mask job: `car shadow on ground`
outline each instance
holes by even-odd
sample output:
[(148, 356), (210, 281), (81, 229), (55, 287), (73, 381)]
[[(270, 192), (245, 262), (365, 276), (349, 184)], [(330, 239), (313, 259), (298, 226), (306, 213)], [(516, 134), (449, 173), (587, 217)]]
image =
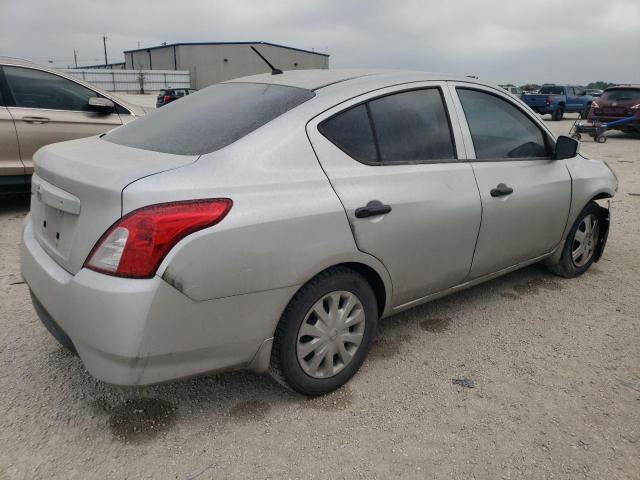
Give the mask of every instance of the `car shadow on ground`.
[[(271, 409), (310, 408), (323, 411), (348, 409), (357, 395), (348, 384), (335, 392), (319, 398), (309, 399), (285, 389), (268, 376), (243, 371), (204, 376), (158, 385), (142, 387), (119, 387), (106, 384), (91, 377), (83, 367), (80, 359), (62, 348), (54, 348), (44, 366), (54, 371), (66, 386), (67, 395), (84, 397), (88, 416), (102, 419), (98, 429), (108, 428), (115, 439), (127, 442), (140, 442), (149, 440), (177, 424), (193, 428), (207, 424), (209, 429), (228, 428), (235, 424), (244, 424), (263, 420)], [(376, 362), (401, 355), (404, 344), (415, 337), (440, 333), (445, 330), (455, 330), (465, 319), (451, 319), (460, 313), (460, 305), (467, 312), (473, 312), (487, 302), (518, 301), (521, 297), (563, 288), (561, 279), (554, 276), (541, 266), (535, 265), (450, 296), (414, 308), (381, 321), (377, 338), (364, 365), (365, 369), (376, 368)], [(65, 405), (65, 401), (56, 401), (52, 398), (52, 404)]]
[(30, 194), (26, 193), (24, 194), (17, 194), (0, 196), (0, 217), (7, 217), (19, 215), (25, 215), (29, 212)]

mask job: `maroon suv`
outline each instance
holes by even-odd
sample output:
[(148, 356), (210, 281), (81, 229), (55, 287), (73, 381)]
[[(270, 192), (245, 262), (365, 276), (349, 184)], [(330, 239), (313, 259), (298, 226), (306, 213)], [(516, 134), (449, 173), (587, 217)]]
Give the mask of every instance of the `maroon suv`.
[(588, 118), (592, 120), (596, 119), (603, 122), (609, 122), (636, 115), (637, 122), (623, 124), (612, 128), (628, 132), (635, 131), (640, 132), (640, 85), (625, 85), (606, 88), (599, 98), (593, 100)]

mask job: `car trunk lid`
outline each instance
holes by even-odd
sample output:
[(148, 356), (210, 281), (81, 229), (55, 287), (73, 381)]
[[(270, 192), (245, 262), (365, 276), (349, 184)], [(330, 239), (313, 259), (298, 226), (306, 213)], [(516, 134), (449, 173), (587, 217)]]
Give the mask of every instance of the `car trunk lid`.
[(138, 179), (164, 171), (181, 167), (192, 163), (199, 157), (168, 154), (127, 147), (102, 140), (97, 137), (83, 139), (46, 146), (38, 151), (34, 157), (35, 171), (32, 180), (31, 215), (37, 240), (53, 259), (68, 272), (74, 274), (78, 272), (98, 239), (122, 214), (122, 189)]

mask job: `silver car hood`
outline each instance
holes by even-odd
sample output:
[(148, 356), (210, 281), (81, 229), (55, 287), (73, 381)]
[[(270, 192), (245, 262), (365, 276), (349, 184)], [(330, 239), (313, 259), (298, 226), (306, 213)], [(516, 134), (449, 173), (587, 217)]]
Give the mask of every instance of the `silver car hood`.
[(83, 139), (49, 145), (39, 150), (34, 157), (35, 172), (32, 179), (31, 211), (36, 237), (43, 247), (58, 264), (71, 273), (79, 271), (95, 243), (110, 226), (122, 216), (122, 192), (125, 187), (138, 179), (193, 163), (199, 157), (166, 154), (131, 148), (105, 141), (96, 136)]

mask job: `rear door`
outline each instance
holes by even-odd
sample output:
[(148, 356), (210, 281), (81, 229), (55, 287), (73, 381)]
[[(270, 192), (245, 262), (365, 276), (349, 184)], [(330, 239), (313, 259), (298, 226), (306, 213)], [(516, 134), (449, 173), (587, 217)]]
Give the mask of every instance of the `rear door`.
[(105, 132), (121, 124), (120, 116), (115, 112), (109, 113), (100, 113), (87, 110), (88, 98), (100, 95), (84, 86), (58, 75), (31, 67), (13, 66), (4, 66), (4, 72), (9, 98), (6, 102), (16, 128), (20, 149), (20, 155), (28, 175), (33, 171), (32, 156), (42, 146), (52, 143), (100, 134)]
[[(17, 134), (13, 120), (4, 102), (3, 90), (2, 67), (0, 67), (0, 186), (8, 181), (7, 177), (24, 176), (24, 167), (20, 158)], [(11, 178), (11, 183), (15, 183), (15, 178)], [(3, 176), (5, 180), (3, 183)]]
[(359, 249), (380, 259), (389, 271), (393, 284), (393, 305), (398, 306), (461, 283), (469, 272), (480, 222), (480, 200), (472, 169), (466, 160), (457, 123), (451, 123), (447, 108), (449, 93), (441, 84), (429, 82), (384, 89), (344, 102), (308, 122), (307, 132), (321, 164), (344, 206)]
[(452, 92), (459, 114), (467, 151), (470, 157), (482, 199), (482, 221), (470, 276), (473, 279), (537, 258), (552, 251), (560, 242), (568, 217), (571, 198), (571, 179), (564, 160), (552, 160), (553, 140), (537, 119), (510, 98), (494, 89), (461, 82), (452, 84)]

